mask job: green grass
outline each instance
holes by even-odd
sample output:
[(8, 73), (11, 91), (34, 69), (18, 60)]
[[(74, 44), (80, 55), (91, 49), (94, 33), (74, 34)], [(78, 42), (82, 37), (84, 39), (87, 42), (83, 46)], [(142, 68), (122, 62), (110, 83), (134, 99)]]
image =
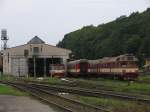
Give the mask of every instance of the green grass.
[(143, 75), (139, 77), (139, 81), (141, 81), (145, 82), (150, 83), (150, 75)]
[(0, 95), (8, 95), (21, 96), (25, 96), (29, 94), (22, 92), (21, 92), (18, 90), (10, 86), (4, 85), (0, 85)]
[(128, 86), (128, 82), (124, 81), (114, 80), (105, 79), (97, 78), (99, 79), (92, 80), (86, 79), (88, 80), (84, 79), (71, 79), (73, 80), (80, 86), (82, 87), (89, 88), (97, 89), (106, 88), (116, 91), (123, 92), (129, 92), (137, 94), (139, 93), (144, 94), (149, 94), (150, 96), (150, 84), (140, 83), (133, 82), (129, 85)]
[(103, 98), (89, 97), (79, 96), (79, 100), (84, 103), (86, 103), (98, 106), (103, 106), (114, 112), (149, 112), (150, 110), (150, 106), (148, 105), (143, 104), (139, 104), (136, 102), (132, 102), (120, 100), (118, 100), (110, 98)]
[(0, 76), (0, 80), (9, 80), (13, 78), (12, 76), (6, 75), (1, 74)]

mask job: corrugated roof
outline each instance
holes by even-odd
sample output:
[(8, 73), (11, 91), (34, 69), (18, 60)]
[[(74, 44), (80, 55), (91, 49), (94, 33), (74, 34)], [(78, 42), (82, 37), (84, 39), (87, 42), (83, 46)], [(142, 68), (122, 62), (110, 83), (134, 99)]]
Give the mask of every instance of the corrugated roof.
[(44, 44), (45, 42), (37, 36), (36, 36), (32, 38), (27, 44)]

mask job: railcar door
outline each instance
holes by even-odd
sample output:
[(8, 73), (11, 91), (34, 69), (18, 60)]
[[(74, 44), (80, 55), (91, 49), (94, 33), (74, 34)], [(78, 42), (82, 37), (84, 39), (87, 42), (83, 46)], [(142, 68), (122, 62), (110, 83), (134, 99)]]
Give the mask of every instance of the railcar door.
[(87, 73), (88, 64), (86, 63), (80, 63), (80, 72), (83, 73)]

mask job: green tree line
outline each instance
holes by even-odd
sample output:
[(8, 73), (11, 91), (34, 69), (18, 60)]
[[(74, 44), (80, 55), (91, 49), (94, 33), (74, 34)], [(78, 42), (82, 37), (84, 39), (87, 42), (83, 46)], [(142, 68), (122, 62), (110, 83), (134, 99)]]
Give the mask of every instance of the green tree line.
[(113, 21), (106, 24), (102, 24), (97, 26), (90, 25), (92, 26), (86, 26), (76, 31), (69, 33), (64, 36), (63, 40), (58, 43), (57, 46), (59, 47), (66, 48), (72, 50), (76, 58), (99, 59), (97, 58), (99, 58), (111, 56), (116, 56), (122, 54), (128, 53), (133, 54), (138, 57), (140, 61), (139, 61), (141, 65), (143, 63), (143, 59), (146, 58), (150, 57), (150, 8), (147, 9), (147, 10), (141, 13), (137, 12), (132, 13), (130, 16), (122, 16)]

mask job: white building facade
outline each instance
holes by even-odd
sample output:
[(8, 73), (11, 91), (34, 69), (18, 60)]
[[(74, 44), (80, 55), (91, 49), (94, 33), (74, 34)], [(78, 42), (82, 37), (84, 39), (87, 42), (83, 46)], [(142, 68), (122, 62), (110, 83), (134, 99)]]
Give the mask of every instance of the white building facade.
[(17, 76), (24, 76), (28, 75), (33, 76), (48, 76), (49, 74), (49, 65), (52, 64), (64, 64), (66, 65), (68, 58), (69, 60), (69, 56), (71, 53), (71, 51), (66, 49), (59, 48), (55, 46), (50, 46), (52, 45), (45, 44), (45, 42), (38, 37), (36, 36), (32, 39), (26, 44), (10, 48), (3, 51), (3, 73), (6, 74)]

